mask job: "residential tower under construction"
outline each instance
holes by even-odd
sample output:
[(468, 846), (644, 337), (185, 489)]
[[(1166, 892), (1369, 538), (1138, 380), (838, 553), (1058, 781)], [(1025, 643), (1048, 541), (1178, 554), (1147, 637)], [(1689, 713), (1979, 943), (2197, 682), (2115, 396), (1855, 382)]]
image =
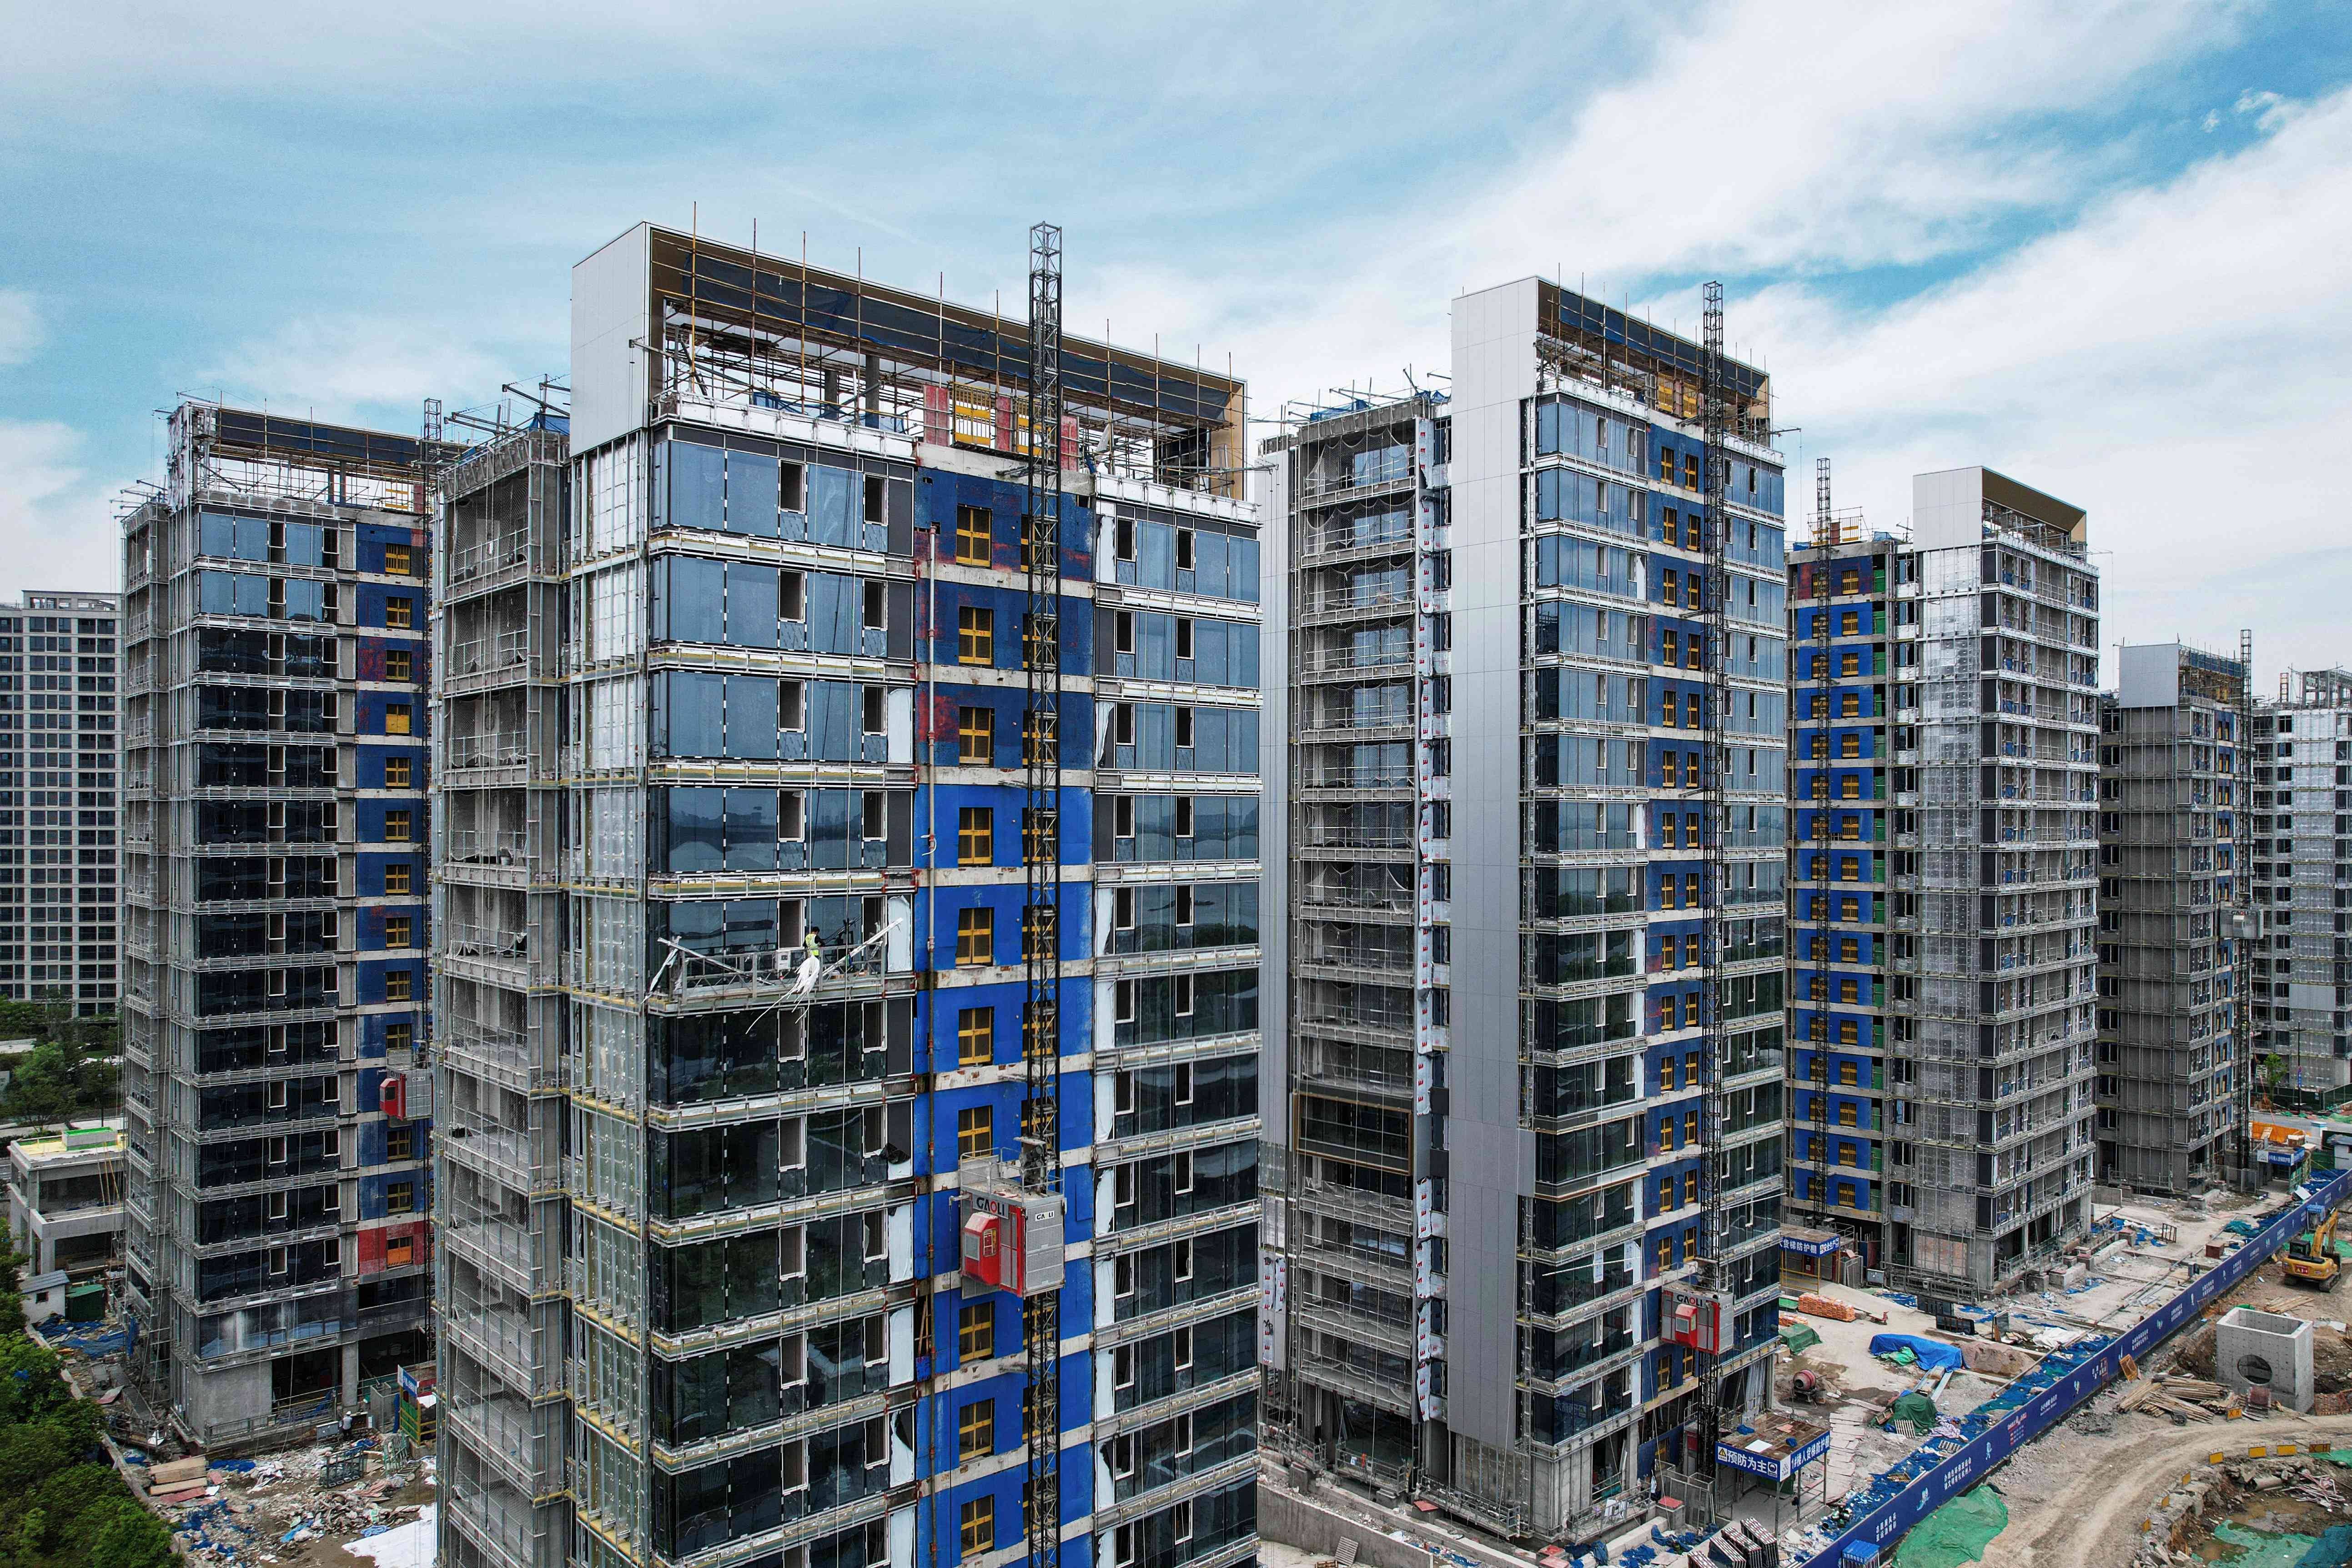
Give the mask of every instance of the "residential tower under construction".
[(170, 416), (167, 482), (123, 520), (122, 1054), (128, 1155), (126, 1304), (140, 1324), (133, 1369), (189, 1442), (257, 1444), (361, 1407), (362, 1384), (430, 1360), (430, 1102), (404, 1092), (426, 1055), (426, 477), (445, 450), (417, 438), (189, 401)]
[(2088, 1232), (2093, 1170), (2098, 585), (2083, 511), (1990, 469), (1969, 467), (1916, 477), (1909, 538), (1867, 533), (1820, 505), (1814, 542), (1792, 552), (1790, 931), (1790, 1214), (1823, 1274), (1846, 1257), (1862, 1274), (1924, 1290), (1976, 1297), (2000, 1287)]
[(1287, 571), (1287, 750), (1269, 796), (1286, 805), (1278, 881), (1280, 1062), (1289, 1096), (1270, 1138), (1283, 1147), (1285, 1247), (1269, 1273), (1269, 1353), (1286, 1406), (1273, 1432), (1298, 1458), (1424, 1500), (1513, 1535), (1591, 1539), (1612, 1501), (1664, 1470), (1711, 1471), (1716, 1436), (1767, 1401), (1780, 1288), (1784, 769), (1782, 459), (1771, 446), (1769, 378), (1722, 352), (1719, 302), (1704, 342), (1678, 336), (1547, 281), (1529, 279), (1456, 298), (1446, 389), (1306, 407), (1267, 443), (1269, 515)]
[(446, 472), (441, 492), (439, 991), (445, 1029), (442, 1559), (455, 1568), (680, 1564), (804, 1568), (1013, 1561), (1223, 1566), (1255, 1556), (1259, 750), (1257, 522), (1241, 488), (1243, 384), (1226, 375), (1061, 334), (1059, 231), (1033, 232), (1026, 307), (979, 310), (644, 225), (578, 264), (568, 414), (524, 419)]

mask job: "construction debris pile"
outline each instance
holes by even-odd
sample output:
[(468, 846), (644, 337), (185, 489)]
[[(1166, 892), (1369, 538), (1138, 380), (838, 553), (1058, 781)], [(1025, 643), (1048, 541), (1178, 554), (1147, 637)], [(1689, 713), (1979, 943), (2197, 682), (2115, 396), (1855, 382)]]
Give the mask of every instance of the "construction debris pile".
[(2336, 1465), (2323, 1452), (2231, 1460), (2195, 1467), (2154, 1509), (2131, 1563), (2133, 1568), (2201, 1567), (2238, 1552), (2216, 1538), (2212, 1528), (2226, 1515), (2241, 1515), (2258, 1503), (2266, 1528), (2315, 1535), (2352, 1516), (2352, 1493)]
[(2233, 1418), (2248, 1413), (2241, 1398), (2221, 1384), (2182, 1376), (2167, 1376), (2131, 1381), (2112, 1408), (2118, 1412), (2142, 1411), (2151, 1415), (2171, 1416), (2178, 1425), (2192, 1420), (2202, 1422), (2220, 1416)]
[(173, 1524), (183, 1551), (191, 1561), (237, 1568), (297, 1561), (311, 1542), (342, 1542), (381, 1534), (415, 1519), (430, 1499), (434, 1466), (430, 1458), (385, 1464), (372, 1437), (347, 1444), (321, 1445), (256, 1459), (207, 1460), (202, 1455), (151, 1467), (148, 1500)]

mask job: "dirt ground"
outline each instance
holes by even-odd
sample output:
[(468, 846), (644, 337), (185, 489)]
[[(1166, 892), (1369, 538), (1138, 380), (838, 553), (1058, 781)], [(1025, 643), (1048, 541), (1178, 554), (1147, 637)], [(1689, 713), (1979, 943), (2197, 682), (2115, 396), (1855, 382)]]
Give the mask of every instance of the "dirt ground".
[(2313, 1417), (2284, 1415), (2175, 1428), (2167, 1422), (2139, 1415), (2123, 1415), (2108, 1436), (2085, 1436), (2064, 1423), (2013, 1455), (1991, 1476), (2011, 1512), (2009, 1525), (1988, 1548), (1984, 1568), (2111, 1568), (2130, 1562), (2150, 1507), (2189, 1469), (2215, 1451), (2243, 1451), (2246, 1445), (2352, 1437), (2352, 1415)]
[[(278, 1559), (278, 1568), (364, 1568), (362, 1561), (344, 1550), (344, 1541), (336, 1533), (285, 1550)], [(415, 1510), (436, 1501), (434, 1477), (422, 1476), (381, 1500), (388, 1512), (394, 1509)], [(413, 1511), (402, 1514), (404, 1520), (415, 1517)]]

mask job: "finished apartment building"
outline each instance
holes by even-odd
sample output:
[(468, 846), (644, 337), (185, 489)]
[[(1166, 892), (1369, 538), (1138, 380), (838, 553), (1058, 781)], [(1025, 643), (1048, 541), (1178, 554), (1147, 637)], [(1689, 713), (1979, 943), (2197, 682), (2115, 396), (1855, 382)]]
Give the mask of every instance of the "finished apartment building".
[[(1724, 776), (1708, 778), (1703, 346), (1533, 278), (1454, 300), (1452, 393), (1315, 413), (1268, 443), (1270, 519), (1287, 563), (1287, 751), (1269, 797), (1286, 803), (1286, 878), (1277, 880), (1281, 1032), (1268, 1056), (1285, 1070), (1286, 1246), (1269, 1283), (1269, 1355), (1281, 1367), (1286, 1444), (1314, 1462), (1423, 1498), (1514, 1533), (1588, 1535), (1601, 1506), (1664, 1465), (1689, 1467), (1701, 1363), (1672, 1316), (1705, 1265), (1721, 1294), (1722, 1344), (1710, 1371), (1734, 1413), (1765, 1404), (1780, 1284), (1785, 691), (1781, 459), (1769, 446), (1769, 382), (1756, 368), (1727, 360), (1726, 509)], [(1708, 965), (1705, 879), (1720, 875), (1721, 944)], [(1708, 785), (1721, 787), (1722, 854), (1707, 855)], [(1720, 1007), (1716, 1061), (1707, 1063), (1706, 990)], [(1701, 1137), (1710, 1089), (1723, 1110), (1709, 1150)], [(1716, 1161), (1715, 1225), (1701, 1200), (1707, 1160)]]
[(1907, 1286), (1980, 1294), (2086, 1232), (2093, 1173), (2098, 577), (2087, 560), (2084, 512), (1988, 469), (1969, 467), (1915, 479), (1912, 537), (1846, 541), (1832, 531), (1791, 553), (1790, 934), (1790, 1219), (1837, 1236), (1865, 1268)]
[[(575, 267), (571, 408), (487, 442), (440, 481), (437, 944), (442, 1082), (442, 1560), (457, 1568), (638, 1564), (824, 1568), (1032, 1560), (1223, 1568), (1255, 1557), (1259, 726), (1257, 523), (1240, 494), (1242, 384), (1074, 337), (1059, 341), (1060, 426), (1033, 425), (1023, 322), (641, 225)], [(1030, 452), (1045, 437), (1062, 457), (1051, 531), (1031, 517)]]
[(118, 858), (117, 739), (119, 595), (33, 590), (16, 605), (0, 605), (0, 999), (62, 1003), (85, 1015), (115, 1012), (119, 965), (116, 915)]
[(2117, 690), (2102, 701), (2099, 765), (2097, 1179), (2140, 1192), (2188, 1196), (2232, 1176), (2241, 1114), (2236, 922), (2242, 917), (2239, 826), (2243, 821), (2239, 742), (2249, 672), (2242, 661), (2172, 643), (2124, 646), (2119, 652)]
[(2255, 1075), (2284, 1102), (2334, 1106), (2352, 1093), (2352, 993), (2342, 955), (2347, 922), (2343, 889), (2352, 879), (2352, 671), (2284, 671), (2276, 700), (2265, 700), (2253, 716), (2250, 756), (2253, 821), (2251, 848), (2254, 929), (2250, 1001)]
[(190, 1439), (205, 1445), (320, 1420), (359, 1402), (359, 1384), (427, 1357), (431, 1121), (402, 1089), (424, 1058), (426, 1026), (426, 469), (446, 453), (415, 438), (187, 402), (171, 416), (167, 484), (123, 520), (122, 1050), (128, 1148), (126, 1300), (142, 1330), (134, 1372)]

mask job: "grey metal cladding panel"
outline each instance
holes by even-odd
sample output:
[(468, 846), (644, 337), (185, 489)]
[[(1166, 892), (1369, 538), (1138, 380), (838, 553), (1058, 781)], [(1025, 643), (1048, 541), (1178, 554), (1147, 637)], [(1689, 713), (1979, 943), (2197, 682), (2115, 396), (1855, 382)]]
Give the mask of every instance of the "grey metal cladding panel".
[(1518, 1121), (1519, 454), (1517, 401), (1532, 382), (1535, 289), (1531, 281), (1455, 300), (1453, 489), (1453, 872), (1449, 1107), (1447, 1410), (1451, 1427), (1482, 1442), (1506, 1447), (1514, 1440), (1517, 1199), (1532, 1174), (1532, 1144)]
[(572, 270), (571, 426), (572, 451), (583, 453), (639, 427), (645, 419), (649, 384), (646, 343), (650, 331), (649, 229), (639, 223), (575, 265)]
[(2179, 700), (2181, 647), (2176, 643), (2124, 645), (2119, 650), (2117, 700), (2125, 708), (2170, 708)]
[(1273, 455), (1269, 471), (1254, 470), (1250, 476), (1261, 525), (1260, 667), (1262, 674), (1260, 846), (1261, 861), (1260, 1107), (1264, 1142), (1288, 1146), (1288, 999), (1290, 747), (1289, 557), (1292, 520), (1289, 510), (1290, 453)]
[(1972, 467), (1916, 475), (1914, 480), (1913, 517), (1915, 547), (1921, 551), (1977, 543), (1982, 533), (1982, 469)]

